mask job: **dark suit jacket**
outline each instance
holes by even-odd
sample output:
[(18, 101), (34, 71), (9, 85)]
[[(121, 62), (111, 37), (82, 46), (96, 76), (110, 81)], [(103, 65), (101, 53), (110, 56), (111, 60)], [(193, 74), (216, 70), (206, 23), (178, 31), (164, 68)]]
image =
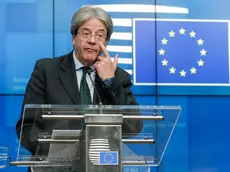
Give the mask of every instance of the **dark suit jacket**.
[[(23, 103), (23, 108), (25, 104), (69, 104), (67, 105), (79, 104), (80, 102), (78, 93), (79, 93), (74, 62), (72, 52), (68, 53), (70, 54), (54, 58), (46, 58), (38, 60), (36, 63), (30, 79), (26, 88), (25, 95)], [(95, 85), (97, 89), (104, 105), (138, 105), (130, 89), (132, 85), (129, 74), (125, 71), (118, 67), (117, 68), (115, 74), (115, 82), (108, 88), (104, 88), (102, 85), (102, 81), (97, 74), (95, 80)], [(22, 145), (34, 155), (36, 151), (40, 154), (47, 154), (47, 147), (40, 146), (38, 151), (37, 149), (38, 145), (36, 141), (37, 135), (40, 131), (46, 130), (53, 123), (45, 122), (35, 116), (35, 111), (30, 111), (32, 112), (26, 113), (24, 120), (23, 129), (21, 141)], [(123, 133), (139, 133), (142, 128), (142, 122), (134, 120), (132, 121), (124, 120), (122, 129)], [(20, 135), (21, 126), (22, 118), (22, 114), (21, 117), (17, 124), (16, 129), (18, 136)], [(99, 102), (98, 96), (94, 90), (94, 97), (93, 104), (98, 104)], [(35, 138), (33, 142), (31, 139), (31, 133), (33, 129), (32, 136)], [(74, 123), (75, 126), (79, 125), (79, 123)]]

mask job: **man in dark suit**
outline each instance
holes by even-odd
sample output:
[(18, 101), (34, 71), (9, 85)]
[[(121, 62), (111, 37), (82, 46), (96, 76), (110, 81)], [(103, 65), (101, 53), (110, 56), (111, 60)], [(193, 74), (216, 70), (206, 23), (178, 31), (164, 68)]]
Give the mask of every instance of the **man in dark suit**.
[[(69, 105), (78, 104), (99, 104), (100, 102), (105, 105), (138, 105), (131, 90), (132, 83), (130, 79), (130, 75), (125, 71), (117, 66), (118, 60), (118, 54), (114, 58), (113, 62), (106, 48), (106, 47), (113, 31), (113, 24), (109, 15), (103, 9), (92, 7), (83, 7), (73, 15), (71, 26), (72, 41), (74, 50), (68, 54), (54, 58), (45, 58), (37, 61), (27, 86), (23, 103), (23, 108), (25, 104), (65, 104)], [(34, 113), (27, 113), (24, 119), (21, 141), (22, 145), (32, 153), (46, 154), (48, 149), (40, 147), (37, 151), (37, 142), (29, 140), (33, 128), (35, 134), (49, 127), (50, 123), (45, 123), (39, 119), (34, 120), (35, 116)], [(122, 128), (123, 133), (139, 133), (142, 128), (142, 122), (136, 121), (124, 120)], [(22, 116), (21, 117), (17, 124), (17, 134), (20, 135)], [(83, 75), (88, 86), (84, 88), (81, 87)], [(85, 99), (85, 89), (89, 94), (87, 102)], [(76, 128), (81, 124), (75, 123)], [(84, 70), (87, 70), (86, 75), (84, 75)], [(95, 88), (98, 92), (99, 96), (96, 93)], [(100, 56), (103, 52), (104, 56)]]

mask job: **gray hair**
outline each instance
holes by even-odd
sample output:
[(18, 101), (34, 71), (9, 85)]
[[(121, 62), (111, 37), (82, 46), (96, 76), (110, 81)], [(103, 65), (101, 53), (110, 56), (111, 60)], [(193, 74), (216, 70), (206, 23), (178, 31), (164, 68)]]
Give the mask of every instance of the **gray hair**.
[(111, 18), (109, 14), (101, 8), (92, 6), (82, 6), (73, 16), (71, 22), (71, 30), (70, 30), (72, 35), (76, 34), (80, 26), (82, 26), (86, 21), (91, 19), (92, 18), (97, 18), (101, 20), (105, 25), (107, 30), (107, 38), (106, 36), (107, 41), (109, 41), (111, 36), (113, 32), (113, 23)]

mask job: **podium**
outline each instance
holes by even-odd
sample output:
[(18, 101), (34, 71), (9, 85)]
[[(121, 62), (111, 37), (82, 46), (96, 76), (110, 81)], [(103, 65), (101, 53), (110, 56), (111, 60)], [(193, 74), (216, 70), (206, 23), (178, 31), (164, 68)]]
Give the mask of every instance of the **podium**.
[(98, 105), (91, 105), (87, 106), (77, 105), (49, 105), (45, 104), (39, 105), (25, 104), (21, 122), (18, 128), (18, 134), (20, 141), (18, 148), (16, 160), (9, 161), (10, 166), (27, 166), (34, 172), (46, 171), (63, 172), (102, 172), (143, 171), (150, 171), (150, 167), (160, 167), (166, 149), (178, 120), (181, 110), (181, 106), (158, 106)]

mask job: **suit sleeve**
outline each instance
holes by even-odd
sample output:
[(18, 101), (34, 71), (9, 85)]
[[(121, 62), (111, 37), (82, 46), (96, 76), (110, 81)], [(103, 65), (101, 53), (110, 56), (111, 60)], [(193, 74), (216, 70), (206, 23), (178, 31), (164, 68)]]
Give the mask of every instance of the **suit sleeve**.
[[(131, 90), (132, 84), (130, 77), (131, 76), (127, 73), (124, 73), (127, 75), (123, 75), (124, 79), (119, 79), (123, 76), (117, 76), (116, 75), (115, 80), (113, 83), (108, 89), (110, 95), (115, 105), (138, 105), (138, 104)], [(122, 132), (126, 134), (136, 135), (140, 133), (142, 129), (143, 125), (143, 122), (140, 120), (125, 120), (123, 121)], [(128, 114), (135, 115), (140, 115), (140, 112), (136, 110), (133, 112), (131, 112), (130, 109)]]
[(40, 59), (38, 62), (37, 60), (30, 79), (27, 85), (25, 92), (24, 100), (23, 101), (21, 114), (20, 118), (16, 125), (16, 132), (20, 140), (22, 145), (33, 154), (35, 153), (38, 147), (37, 141), (38, 134), (42, 128), (42, 121), (36, 118), (36, 114), (39, 114), (38, 110), (34, 109), (27, 109), (25, 112), (24, 109), (25, 104), (44, 104), (45, 102), (44, 95), (45, 97), (45, 75), (42, 69), (41, 65), (42, 63)]

